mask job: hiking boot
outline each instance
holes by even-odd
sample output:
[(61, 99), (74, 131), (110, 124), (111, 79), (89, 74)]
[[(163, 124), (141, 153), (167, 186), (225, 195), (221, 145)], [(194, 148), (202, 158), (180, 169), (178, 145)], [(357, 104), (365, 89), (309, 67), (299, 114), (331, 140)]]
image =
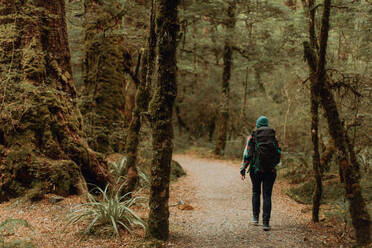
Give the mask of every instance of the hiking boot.
[(259, 218), (254, 216), (253, 215), (251, 222), (253, 225), (257, 226), (259, 223)]
[(270, 231), (271, 229), (270, 224), (269, 226), (269, 222), (265, 221), (264, 223), (263, 221), (263, 230), (266, 231)]

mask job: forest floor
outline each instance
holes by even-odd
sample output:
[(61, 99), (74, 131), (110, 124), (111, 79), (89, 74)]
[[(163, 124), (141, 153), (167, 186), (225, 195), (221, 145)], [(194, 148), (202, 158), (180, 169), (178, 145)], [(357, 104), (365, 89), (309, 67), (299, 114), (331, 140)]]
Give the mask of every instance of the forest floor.
[[(282, 190), (289, 186), (281, 180), (277, 180), (274, 186), (271, 231), (265, 233), (260, 226), (250, 225), (251, 213), (251, 187), (249, 177), (244, 181), (240, 180), (239, 171), (239, 163), (210, 159), (203, 159), (190, 155), (177, 155), (173, 158), (179, 162), (188, 174), (171, 185), (170, 212), (170, 240), (161, 247), (197, 248), (202, 247), (303, 247), (350, 247), (350, 238), (348, 233), (343, 232), (328, 220), (316, 225), (310, 223), (311, 210), (309, 206), (299, 204), (289, 198)], [(80, 196), (69, 197), (58, 203), (51, 203), (47, 198), (37, 203), (25, 202), (19, 199), (0, 204), (0, 236), (6, 241), (30, 241), (37, 247), (47, 248), (52, 247), (152, 247), (149, 242), (144, 241), (144, 230), (136, 230), (134, 235), (129, 235), (123, 231), (120, 237), (113, 237), (104, 233), (97, 232), (92, 235), (82, 235), (85, 226), (83, 223), (66, 226), (68, 214), (73, 206), (84, 202), (84, 198)], [(2, 230), (1, 222), (10, 219), (19, 219), (26, 220), (32, 228), (18, 226), (12, 230)], [(136, 211), (142, 216), (147, 217), (147, 207), (137, 207)]]

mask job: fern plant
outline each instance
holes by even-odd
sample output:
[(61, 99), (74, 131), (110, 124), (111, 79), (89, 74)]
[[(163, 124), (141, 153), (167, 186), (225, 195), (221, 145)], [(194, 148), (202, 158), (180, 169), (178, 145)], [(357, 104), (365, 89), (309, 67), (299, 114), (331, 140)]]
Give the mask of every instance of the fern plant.
[[(89, 223), (85, 230), (85, 234), (91, 231), (94, 226), (103, 225), (107, 226), (112, 230), (114, 234), (119, 235), (119, 229), (123, 228), (132, 234), (132, 227), (138, 226), (146, 229), (145, 222), (130, 208), (142, 197), (128, 197), (130, 193), (121, 196), (120, 194), (123, 185), (113, 192), (111, 194), (108, 190), (108, 186), (103, 190), (97, 186), (95, 190), (100, 193), (100, 197), (98, 197), (88, 192), (88, 202), (74, 207), (69, 217), (69, 221), (67, 225), (76, 223), (82, 221), (88, 221)], [(103, 200), (98, 200), (101, 196)]]

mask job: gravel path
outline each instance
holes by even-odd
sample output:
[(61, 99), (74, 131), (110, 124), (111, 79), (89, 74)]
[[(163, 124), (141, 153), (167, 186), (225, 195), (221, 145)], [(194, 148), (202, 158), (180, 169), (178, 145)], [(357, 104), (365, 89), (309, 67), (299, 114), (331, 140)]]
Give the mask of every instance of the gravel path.
[(189, 211), (180, 210), (178, 206), (171, 207), (171, 214), (170, 218), (172, 237), (167, 246), (172, 247), (279, 247), (325, 247), (324, 243), (319, 241), (303, 224), (306, 222), (301, 211), (304, 207), (291, 200), (280, 191), (281, 183), (274, 184), (272, 218), (271, 224), (272, 230), (264, 233), (261, 226), (254, 226), (249, 223), (251, 218), (251, 184), (248, 176), (245, 181), (240, 180), (239, 171), (239, 165), (217, 160), (201, 159), (186, 155), (177, 155), (173, 158), (180, 163), (189, 175), (172, 186), (171, 204), (181, 201), (191, 205), (194, 209)]

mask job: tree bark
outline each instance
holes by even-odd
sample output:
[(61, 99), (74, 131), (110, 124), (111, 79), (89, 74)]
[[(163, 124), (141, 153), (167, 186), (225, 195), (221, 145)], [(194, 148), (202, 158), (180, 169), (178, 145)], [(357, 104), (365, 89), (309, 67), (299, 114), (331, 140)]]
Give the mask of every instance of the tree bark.
[[(355, 229), (358, 245), (371, 244), (371, 223), (369, 213), (368, 213), (365, 201), (362, 195), (362, 190), (360, 184), (360, 167), (355, 154), (354, 148), (350, 142), (345, 129), (340, 118), (335, 100), (327, 81), (325, 68), (326, 58), (326, 51), (328, 38), (329, 20), (331, 5), (331, 0), (324, 0), (324, 9), (322, 19), (322, 24), (320, 36), (319, 55), (318, 61), (315, 56), (315, 52), (310, 50), (311, 48), (308, 43), (304, 46), (310, 49), (305, 49), (305, 57), (313, 73), (316, 73), (317, 81), (320, 93), (320, 100), (325, 112), (328, 123), (328, 128), (330, 133), (341, 156), (339, 160), (343, 178), (346, 198), (350, 201), (349, 209), (352, 220), (352, 223)], [(317, 61), (315, 69), (314, 67), (314, 61)]]
[(310, 44), (317, 52), (319, 49), (319, 47), (316, 34), (315, 23), (316, 8), (315, 7), (315, 0), (308, 0), (309, 8), (309, 30), (310, 40)]
[(331, 139), (328, 144), (325, 151), (323, 152), (321, 157), (320, 160), (320, 167), (321, 173), (322, 175), (324, 171), (328, 166), (329, 162), (332, 158), (336, 150), (335, 147), (334, 141), (335, 140)]
[(85, 129), (90, 147), (100, 152), (107, 154), (118, 152), (124, 152), (125, 148), (125, 127), (127, 127), (131, 118), (134, 102), (134, 83), (129, 77), (128, 71), (130, 71), (132, 66), (132, 60), (130, 52), (123, 36), (110, 33), (111, 31), (120, 27), (121, 19), (121, 12), (120, 4), (113, 0), (108, 3), (96, 0), (85, 0), (84, 4), (85, 12), (85, 19), (84, 28), (85, 34), (84, 43), (83, 74), (84, 86), (82, 92), (80, 108), (83, 115), (85, 125)]
[[(312, 222), (319, 222), (319, 210), (321, 202), (322, 194), (322, 175), (320, 166), (319, 143), (319, 98), (320, 94), (316, 76), (312, 70), (310, 70), (311, 94), (310, 93), (311, 99), (311, 119), (312, 117), (311, 126), (312, 146), (313, 148), (312, 155), (313, 175), (314, 173), (315, 185), (312, 201)], [(315, 13), (313, 9), (314, 5), (314, 0), (309, 0), (309, 23), (310, 43), (312, 47), (307, 49), (311, 49), (309, 52), (317, 48), (317, 43), (315, 35)], [(316, 59), (313, 63), (313, 67), (316, 67)], [(316, 58), (316, 54), (312, 55)]]
[(229, 111), (229, 103), (230, 83), (232, 63), (232, 57), (233, 53), (231, 35), (235, 26), (236, 19), (235, 18), (236, 0), (231, 0), (228, 4), (227, 16), (226, 25), (228, 34), (225, 39), (224, 52), (223, 58), (224, 64), (222, 82), (222, 97), (218, 122), (218, 126), (217, 137), (214, 152), (215, 155), (223, 155), (225, 149), (228, 129)]
[(127, 171), (126, 176), (126, 180), (124, 188), (124, 192), (131, 192), (134, 190), (138, 180), (138, 173), (136, 165), (137, 158), (137, 154), (139, 142), (139, 135), (141, 128), (141, 113), (147, 112), (150, 94), (150, 88), (152, 76), (154, 69), (154, 62), (156, 54), (156, 44), (155, 23), (154, 2), (153, 0), (151, 11), (149, 27), (150, 27), (148, 40), (147, 49), (145, 50), (144, 61), (142, 68), (142, 75), (140, 83), (137, 90), (135, 101), (135, 107), (132, 115), (132, 119), (129, 126), (127, 139), (126, 150), (127, 160), (126, 169)]
[(173, 107), (177, 92), (176, 76), (177, 72), (176, 56), (177, 34), (179, 29), (177, 8), (178, 0), (158, 0), (156, 22), (156, 26), (158, 41), (158, 77), (154, 94), (149, 106), (149, 110), (151, 117), (153, 140), (153, 154), (151, 172), (151, 184), (149, 205), (150, 209), (148, 224), (148, 234), (152, 237), (161, 240), (167, 240), (169, 236), (169, 204), (168, 206), (169, 196), (170, 168), (173, 149), (173, 130), (172, 119)]
[(319, 106), (319, 90), (317, 86), (316, 80), (311, 79), (311, 112), (312, 120), (311, 124), (312, 146), (313, 146), (312, 157), (313, 170), (315, 181), (315, 188), (313, 194), (312, 218), (313, 222), (319, 222), (319, 213), (320, 203), (322, 195), (322, 181), (320, 165), (319, 144), (318, 128), (319, 124), (319, 116), (318, 112)]
[(103, 156), (89, 149), (82, 130), (82, 118), (77, 105), (76, 92), (73, 82), (65, 19), (65, 0), (48, 1), (44, 0), (26, 1), (0, 0), (1, 11), (0, 12), (0, 73), (1, 91), (0, 98), (1, 106), (0, 133), (3, 138), (0, 147), (0, 173), (1, 177), (0, 190), (0, 201), (6, 200), (26, 194), (31, 198), (40, 198), (45, 193), (49, 192), (64, 195), (78, 193), (78, 184), (82, 174), (88, 183), (104, 186), (112, 179)]
[(261, 79), (261, 74), (260, 69), (261, 68), (257, 67), (255, 69), (255, 74), (256, 82), (259, 88), (260, 93), (263, 93), (261, 94), (266, 95), (266, 91)]

